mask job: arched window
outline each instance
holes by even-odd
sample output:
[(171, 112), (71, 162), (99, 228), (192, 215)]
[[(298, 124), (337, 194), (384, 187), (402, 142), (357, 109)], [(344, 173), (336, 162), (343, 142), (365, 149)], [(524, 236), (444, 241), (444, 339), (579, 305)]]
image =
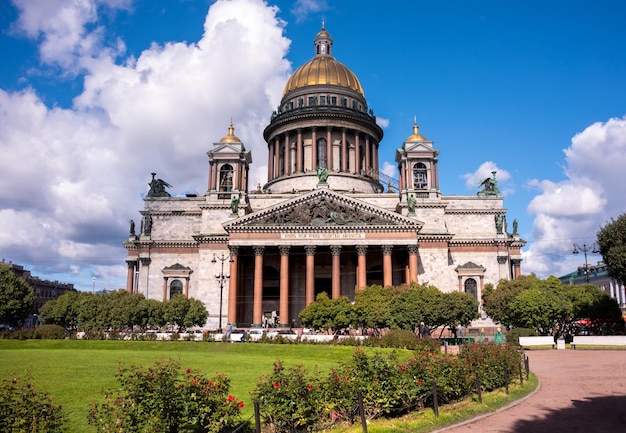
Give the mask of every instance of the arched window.
[(426, 189), (428, 185), (427, 176), (427, 168), (425, 164), (419, 162), (414, 165), (413, 170), (413, 180), (414, 188), (419, 189)]
[(477, 285), (477, 281), (473, 278), (469, 278), (465, 280), (464, 287), (464, 291), (467, 293), (471, 294), (474, 298), (478, 300)]
[(318, 167), (328, 168), (327, 165), (327, 142), (325, 138), (321, 138), (317, 140), (317, 163)]
[(220, 170), (220, 191), (228, 192), (232, 190), (233, 186), (233, 167), (229, 164), (224, 164)]
[(170, 286), (170, 293), (169, 297), (170, 299), (174, 297), (175, 295), (184, 293), (183, 292), (183, 284), (180, 280), (176, 279), (175, 279), (171, 281)]

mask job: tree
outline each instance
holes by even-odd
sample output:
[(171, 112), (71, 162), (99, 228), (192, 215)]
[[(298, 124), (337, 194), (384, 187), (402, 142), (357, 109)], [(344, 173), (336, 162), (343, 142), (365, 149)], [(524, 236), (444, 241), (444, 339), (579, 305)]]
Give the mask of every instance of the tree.
[(313, 328), (326, 330), (331, 329), (334, 334), (340, 330), (346, 328), (355, 323), (355, 316), (354, 309), (348, 298), (344, 296), (331, 300), (326, 292), (322, 292), (317, 296), (316, 300), (299, 313), (299, 318), (304, 326)]
[(184, 295), (178, 294), (163, 304), (163, 318), (165, 322), (178, 328), (182, 329), (194, 326), (200, 326), (204, 325), (209, 314), (201, 301), (192, 298), (188, 298)]
[(597, 232), (597, 242), (602, 256), (607, 265), (608, 274), (622, 284), (626, 286), (626, 212), (616, 219), (613, 219)]
[(45, 303), (40, 309), (40, 315), (41, 321), (45, 324), (54, 324), (62, 326), (67, 330), (72, 330), (76, 328), (77, 324), (77, 311), (79, 292), (70, 291), (72, 292), (67, 292), (60, 296)]
[(515, 326), (534, 329), (544, 335), (551, 333), (557, 321), (563, 314), (563, 310), (561, 300), (556, 294), (548, 290), (533, 289), (529, 289), (521, 292), (512, 302), (510, 307), (512, 315), (514, 319)]
[(0, 321), (14, 325), (23, 322), (26, 317), (31, 313), (34, 301), (34, 293), (32, 289), (25, 280), (15, 274), (10, 267), (4, 264), (0, 264)]
[(358, 325), (364, 328), (370, 328), (376, 330), (390, 327), (391, 323), (390, 308), (392, 297), (392, 291), (388, 288), (384, 288), (379, 285), (373, 285), (364, 288), (356, 292), (354, 306), (356, 314), (356, 318)]

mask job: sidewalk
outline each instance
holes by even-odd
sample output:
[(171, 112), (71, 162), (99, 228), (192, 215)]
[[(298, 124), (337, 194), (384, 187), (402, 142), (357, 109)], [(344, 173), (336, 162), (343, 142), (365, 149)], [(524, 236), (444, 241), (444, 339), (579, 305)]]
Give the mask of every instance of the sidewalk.
[(618, 350), (534, 350), (525, 352), (529, 359), (530, 368), (540, 379), (540, 388), (533, 396), (508, 409), (457, 427), (439, 430), (449, 433), (602, 433), (626, 432), (626, 351)]

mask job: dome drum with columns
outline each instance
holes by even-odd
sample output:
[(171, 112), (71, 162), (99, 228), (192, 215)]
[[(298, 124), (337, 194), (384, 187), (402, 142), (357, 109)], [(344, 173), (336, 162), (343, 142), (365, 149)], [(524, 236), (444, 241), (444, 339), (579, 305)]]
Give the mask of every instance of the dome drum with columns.
[[(229, 323), (241, 326), (300, 326), (298, 313), (324, 291), (333, 299), (343, 295), (353, 300), (356, 292), (373, 283), (387, 286), (426, 282), (444, 291), (466, 291), (480, 301), (485, 284), (518, 277), (521, 272), (521, 248), (526, 244), (515, 231), (508, 234), (503, 199), (499, 194), (456, 196), (442, 194), (439, 184), (439, 150), (421, 134), (415, 119), (412, 133), (395, 151), (398, 181), (380, 173), (379, 147), (384, 135), (367, 103), (362, 86), (355, 74), (333, 57), (333, 41), (324, 26), (314, 39), (314, 58), (295, 71), (286, 84), (279, 109), (273, 113), (263, 134), (268, 146), (268, 182), (250, 191), (249, 176), (252, 155), (230, 125), (228, 133), (208, 151), (208, 190), (201, 196), (147, 196), (140, 214), (143, 222), (140, 235), (131, 234), (123, 245), (127, 250), (127, 290), (164, 301), (179, 293), (201, 300), (210, 313), (205, 328), (217, 330)], [(488, 317), (475, 326), (488, 326)], [(226, 283), (215, 276), (228, 275)]]

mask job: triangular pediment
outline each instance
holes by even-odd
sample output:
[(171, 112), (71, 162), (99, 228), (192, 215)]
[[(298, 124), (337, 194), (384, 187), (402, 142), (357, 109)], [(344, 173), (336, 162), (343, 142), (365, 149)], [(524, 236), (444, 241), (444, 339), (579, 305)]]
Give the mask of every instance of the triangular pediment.
[(345, 231), (405, 231), (418, 232), (424, 223), (370, 204), (364, 201), (324, 188), (307, 193), (237, 219), (224, 224), (224, 228), (228, 232), (255, 231), (260, 230), (295, 231), (307, 229), (336, 231), (338, 229)]
[(413, 143), (405, 143), (404, 151), (408, 153), (411, 152), (434, 152), (435, 150), (432, 146), (432, 142), (415, 142)]
[(242, 143), (237, 143), (231, 142), (227, 143), (223, 143), (214, 143), (214, 148), (209, 151), (210, 154), (238, 154), (243, 151), (245, 151), (245, 148)]

